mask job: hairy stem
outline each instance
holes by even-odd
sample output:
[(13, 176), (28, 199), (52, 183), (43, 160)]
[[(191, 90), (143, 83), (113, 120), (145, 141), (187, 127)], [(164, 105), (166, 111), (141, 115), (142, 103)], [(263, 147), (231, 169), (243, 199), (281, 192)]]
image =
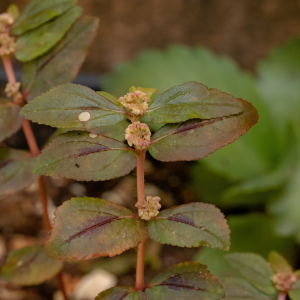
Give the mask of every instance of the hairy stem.
[[(43, 218), (45, 226), (47, 231), (51, 230), (51, 224), (48, 213), (47, 198), (46, 189), (43, 176), (40, 176), (38, 179), (40, 198), (42, 204), (43, 210)], [(40, 152), (29, 121), (23, 118), (23, 122), (22, 126), (25, 136), (27, 142), (32, 156), (37, 156)], [(12, 83), (16, 82), (14, 71), (10, 57), (6, 56), (3, 56), (2, 59), (5, 71), (7, 76), (8, 82)], [(62, 277), (61, 273), (57, 275), (57, 279), (65, 300), (69, 300), (68, 299)]]
[(278, 299), (276, 300), (285, 300), (286, 298), (286, 294), (285, 293), (281, 293), (278, 295)]
[[(144, 173), (145, 155), (145, 151), (144, 151), (137, 154), (137, 186), (138, 204), (144, 204), (145, 200), (144, 189)], [(138, 246), (137, 257), (136, 278), (136, 286), (135, 286), (137, 290), (143, 290), (144, 286), (144, 261), (145, 245), (145, 241)]]

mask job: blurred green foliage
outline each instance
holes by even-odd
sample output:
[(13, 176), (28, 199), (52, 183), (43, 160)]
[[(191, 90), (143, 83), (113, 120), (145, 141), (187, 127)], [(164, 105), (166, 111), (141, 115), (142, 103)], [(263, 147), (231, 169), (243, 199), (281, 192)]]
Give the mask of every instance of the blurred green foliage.
[[(215, 152), (195, 165), (191, 164), (190, 183), (201, 201), (215, 204), (226, 211), (264, 211), (264, 214), (248, 214), (227, 216), (232, 233), (232, 242), (231, 251), (251, 251), (266, 256), (268, 252), (274, 249), (286, 255), (293, 261), (293, 243), (291, 236), (300, 243), (300, 159), (299, 155), (300, 133), (300, 40), (294, 39), (272, 50), (270, 54), (259, 62), (254, 76), (243, 70), (230, 58), (218, 56), (203, 47), (189, 48), (182, 46), (171, 46), (165, 50), (153, 50), (142, 53), (135, 60), (116, 66), (113, 72), (103, 77), (103, 89), (119, 97), (127, 92), (130, 85), (154, 87), (159, 90), (153, 98), (175, 85), (190, 81), (200, 82), (211, 88), (216, 88), (252, 103), (258, 110), (260, 117), (258, 124), (236, 142)], [(206, 262), (213, 274), (220, 275), (226, 271), (226, 264), (220, 251), (211, 249), (201, 249), (196, 257), (199, 262)]]

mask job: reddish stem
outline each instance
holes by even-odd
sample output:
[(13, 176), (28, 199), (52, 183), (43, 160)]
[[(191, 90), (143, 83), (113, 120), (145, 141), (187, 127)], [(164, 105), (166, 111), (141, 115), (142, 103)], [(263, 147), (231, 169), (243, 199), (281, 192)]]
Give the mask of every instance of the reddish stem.
[[(48, 213), (47, 198), (46, 189), (43, 176), (39, 176), (38, 180), (40, 197), (43, 209), (43, 218), (47, 231), (51, 231), (51, 224)], [(40, 152), (30, 124), (28, 120), (23, 119), (22, 127), (32, 156), (37, 156)], [(15, 83), (16, 80), (11, 60), (9, 56), (3, 56), (2, 59), (7, 78), (10, 83)], [(66, 293), (65, 287), (61, 273), (57, 275), (57, 279), (59, 284), (65, 300), (68, 300), (68, 297)]]
[(285, 293), (281, 293), (278, 295), (278, 299), (276, 300), (285, 300), (286, 298), (286, 294)]
[[(138, 203), (140, 204), (144, 204), (145, 200), (144, 189), (144, 175), (145, 153), (147, 152), (141, 152), (137, 154), (137, 185)], [(136, 278), (136, 286), (135, 286), (137, 290), (143, 290), (144, 286), (144, 261), (145, 245), (145, 241), (138, 246), (137, 257)]]

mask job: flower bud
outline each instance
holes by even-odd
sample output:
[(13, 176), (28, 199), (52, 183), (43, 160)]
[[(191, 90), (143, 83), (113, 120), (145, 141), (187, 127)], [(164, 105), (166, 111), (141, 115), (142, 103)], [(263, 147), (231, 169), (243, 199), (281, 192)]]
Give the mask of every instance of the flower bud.
[(272, 275), (272, 280), (275, 285), (275, 287), (277, 291), (286, 293), (290, 290), (292, 289), (293, 284), (297, 281), (297, 277), (296, 275), (289, 272), (282, 272), (278, 273), (273, 276)]
[(128, 93), (123, 97), (119, 97), (119, 102), (134, 115), (136, 116), (140, 116), (144, 114), (148, 108), (148, 104), (150, 101), (146, 94), (138, 90), (134, 91), (136, 92)]
[(139, 216), (143, 219), (147, 221), (148, 221), (155, 217), (159, 214), (159, 210), (161, 207), (160, 203), (158, 202), (161, 200), (160, 197), (156, 196), (152, 197), (153, 196), (147, 196), (144, 204), (139, 204), (139, 203), (136, 205), (139, 209)]
[(135, 149), (140, 151), (145, 150), (147, 150), (150, 144), (150, 140), (151, 134), (149, 127), (145, 124), (144, 123), (136, 122), (136, 123), (129, 125), (125, 132), (125, 138), (128, 142), (129, 146), (133, 146), (134, 144)]
[(15, 38), (10, 36), (6, 33), (1, 33), (0, 36), (0, 56), (10, 55), (10, 54), (14, 53), (16, 49)]

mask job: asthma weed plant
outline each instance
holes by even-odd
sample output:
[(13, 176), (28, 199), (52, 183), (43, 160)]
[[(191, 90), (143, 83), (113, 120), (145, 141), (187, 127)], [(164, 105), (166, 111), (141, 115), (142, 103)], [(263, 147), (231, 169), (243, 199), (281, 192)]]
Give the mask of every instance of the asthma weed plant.
[[(182, 247), (192, 247), (207, 246), (228, 251), (230, 244), (230, 232), (224, 215), (214, 205), (202, 203), (194, 203), (178, 206), (159, 212), (160, 206), (158, 196), (144, 194), (144, 169), (145, 157), (147, 150), (156, 159), (162, 161), (196, 160), (211, 154), (219, 148), (235, 141), (257, 122), (258, 116), (256, 109), (248, 102), (195, 82), (188, 82), (168, 90), (152, 101), (149, 100), (156, 89), (131, 87), (128, 94), (118, 99), (107, 93), (93, 91), (86, 87), (74, 84), (60, 85), (41, 95), (23, 107), (21, 114), (34, 122), (72, 130), (55, 138), (36, 159), (33, 165), (34, 172), (39, 175), (56, 176), (63, 176), (77, 180), (107, 180), (128, 174), (132, 169), (137, 168), (137, 214), (123, 207), (102, 199), (83, 197), (71, 199), (58, 208), (51, 233), (45, 245), (46, 254), (52, 258), (62, 260), (79, 260), (102, 256), (114, 256), (137, 246), (137, 266), (135, 287), (116, 287), (100, 293), (96, 299), (221, 299), (225, 296), (222, 286), (203, 265), (195, 262), (186, 262), (165, 270), (146, 285), (144, 283), (144, 254), (146, 238), (150, 238), (159, 243)], [(115, 139), (96, 133), (102, 126), (113, 126), (127, 119), (131, 122), (124, 131), (128, 145)], [(147, 122), (166, 124), (151, 136)]]

